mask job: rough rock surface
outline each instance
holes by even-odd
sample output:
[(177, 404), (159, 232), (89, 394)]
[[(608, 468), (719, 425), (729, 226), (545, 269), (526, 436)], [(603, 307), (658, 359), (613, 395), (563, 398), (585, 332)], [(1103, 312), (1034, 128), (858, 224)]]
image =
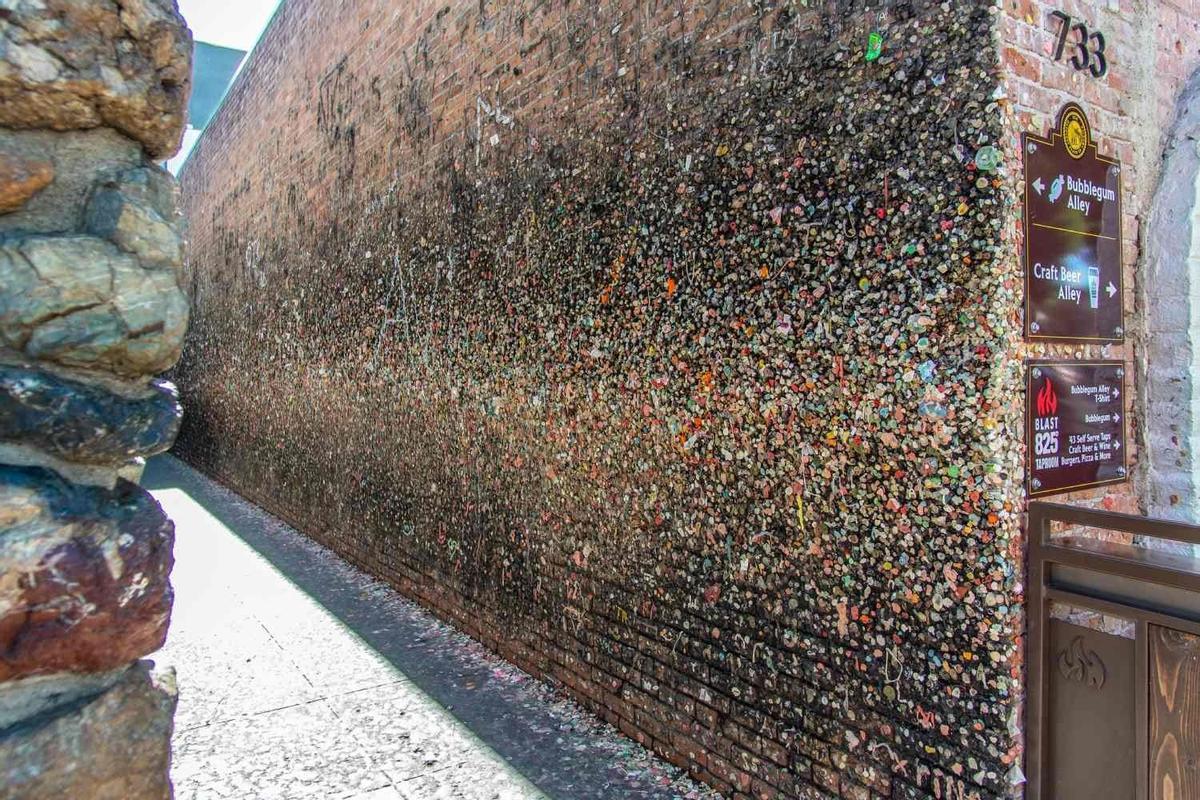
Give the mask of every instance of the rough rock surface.
[(126, 668), (98, 673), (53, 673), (28, 677), (0, 683), (0, 732), (21, 721), (66, 705), (75, 701), (100, 694), (122, 678)]
[(53, 180), (54, 172), (52, 164), (45, 160), (28, 159), (8, 153), (0, 152), (0, 214), (12, 212), (22, 207), (30, 198)]
[(183, 249), (178, 198), (173, 179), (153, 163), (176, 152), (184, 127), (191, 75), (191, 36), (173, 0), (0, 0), (0, 799), (71, 798), (141, 800), (169, 797), (168, 760), (174, 696), (155, 687), (144, 666), (128, 670), (130, 662), (162, 646), (170, 613), (173, 527), (153, 498), (134, 484), (147, 456), (169, 448), (179, 426), (180, 412), (174, 387), (151, 379), (177, 361), (188, 316), (188, 304), (178, 285)]
[(119, 682), (101, 694), (43, 713), (0, 732), (0, 800), (132, 800), (157, 800), (172, 797), (168, 775), (170, 735), (177, 696), (172, 672), (155, 673), (150, 662), (142, 661), (129, 668)]
[(175, 387), (166, 381), (156, 381), (138, 397), (124, 397), (97, 387), (73, 381), (31, 368), (0, 365), (0, 442), (33, 447), (64, 461), (91, 464), (122, 463), (168, 450), (177, 433), (182, 413)]
[(108, 128), (67, 132), (41, 131), (16, 131), (0, 128), (0, 151), (17, 158), (33, 161), (49, 161), (54, 170), (54, 180), (30, 199), (18, 210), (0, 216), (0, 234), (61, 233), (82, 231), (83, 212), (97, 182), (141, 165), (144, 159), (140, 144), (124, 135)]
[(173, 525), (152, 497), (139, 487), (123, 481), (113, 490), (73, 485), (48, 470), (0, 466), (0, 634), (0, 682), (34, 674), (62, 671), (98, 671), (112, 669), (157, 649), (164, 642), (172, 599), (168, 576), (172, 565)]
[(152, 158), (166, 158), (178, 151), (190, 89), (191, 34), (172, 0), (58, 0), (52, 4), (36, 0), (7, 0), (0, 16), (0, 95), (6, 99), (0, 106), (0, 125), (13, 128), (48, 128), (61, 131), (110, 126), (140, 141)]
[(129, 170), (114, 178), (103, 182), (96, 188), (85, 213), (85, 223), (89, 231), (112, 241), (123, 250), (136, 256), (145, 267), (178, 270), (182, 263), (183, 243), (177, 229), (181, 222), (177, 187), (171, 177), (160, 168), (147, 166)]
[(189, 310), (173, 269), (145, 269), (136, 258), (105, 239), (83, 235), (36, 236), (0, 245), (0, 340), (27, 357), (85, 369), (103, 369), (125, 376), (152, 374), (168, 369), (178, 358)]

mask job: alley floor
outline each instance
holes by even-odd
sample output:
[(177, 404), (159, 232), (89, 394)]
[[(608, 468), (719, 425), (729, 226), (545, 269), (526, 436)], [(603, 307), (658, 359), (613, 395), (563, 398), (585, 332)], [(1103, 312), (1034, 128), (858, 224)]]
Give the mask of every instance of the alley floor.
[(561, 800), (717, 797), (612, 729), (413, 604), (255, 506), (172, 457), (153, 459), (143, 482), (176, 522), (175, 606), (168, 642), (152, 659), (176, 669), (179, 694), (171, 773), (179, 800), (329, 798), (384, 800), (551, 798)]

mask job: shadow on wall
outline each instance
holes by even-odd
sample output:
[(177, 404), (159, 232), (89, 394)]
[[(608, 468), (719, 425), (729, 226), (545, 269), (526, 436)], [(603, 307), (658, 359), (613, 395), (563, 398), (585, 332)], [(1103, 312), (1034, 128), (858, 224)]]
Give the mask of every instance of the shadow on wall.
[(434, 623), (432, 616), (408, 601), (392, 602), (364, 601), (364, 589), (375, 582), (321, 547), (291, 530), (284, 535), (266, 512), (231, 498), (230, 493), (172, 458), (157, 458), (148, 465), (142, 485), (149, 491), (175, 489), (184, 493), (373, 649), (547, 795), (564, 800), (610, 800), (672, 798), (680, 794), (665, 782), (662, 770), (633, 774), (606, 744), (616, 744), (628, 753), (631, 743), (614, 735), (600, 741), (592, 730), (577, 728), (548, 704), (544, 686), (532, 680), (514, 683), (495, 676), (496, 658), (463, 646), (466, 637)]

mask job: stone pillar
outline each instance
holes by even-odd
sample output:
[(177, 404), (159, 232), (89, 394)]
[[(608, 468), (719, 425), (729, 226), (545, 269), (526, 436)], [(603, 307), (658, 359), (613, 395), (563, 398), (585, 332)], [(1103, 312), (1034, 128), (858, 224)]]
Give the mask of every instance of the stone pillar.
[(174, 365), (180, 351), (189, 308), (178, 284), (183, 244), (176, 185), (156, 163), (178, 150), (190, 86), (191, 35), (172, 0), (0, 0), (0, 798), (122, 800), (171, 797), (168, 767), (175, 696), (172, 677), (139, 660), (164, 642), (171, 608), (172, 523), (136, 481), (145, 457), (167, 450), (176, 435), (181, 414), (174, 387), (153, 377)]

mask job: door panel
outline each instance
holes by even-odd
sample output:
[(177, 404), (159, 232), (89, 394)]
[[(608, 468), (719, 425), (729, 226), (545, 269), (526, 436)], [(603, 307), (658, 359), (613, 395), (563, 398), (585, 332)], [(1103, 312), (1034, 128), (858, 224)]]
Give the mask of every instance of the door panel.
[(1150, 768), (1152, 800), (1193, 800), (1200, 797), (1200, 637), (1156, 625), (1149, 625), (1150, 681)]
[(1136, 769), (1135, 680), (1135, 644), (1133, 640), (1100, 632), (1058, 620), (1051, 620), (1049, 633), (1050, 731), (1049, 756), (1053, 771), (1052, 796), (1056, 800), (1096, 800), (1100, 798), (1133, 798), (1135, 794)]

